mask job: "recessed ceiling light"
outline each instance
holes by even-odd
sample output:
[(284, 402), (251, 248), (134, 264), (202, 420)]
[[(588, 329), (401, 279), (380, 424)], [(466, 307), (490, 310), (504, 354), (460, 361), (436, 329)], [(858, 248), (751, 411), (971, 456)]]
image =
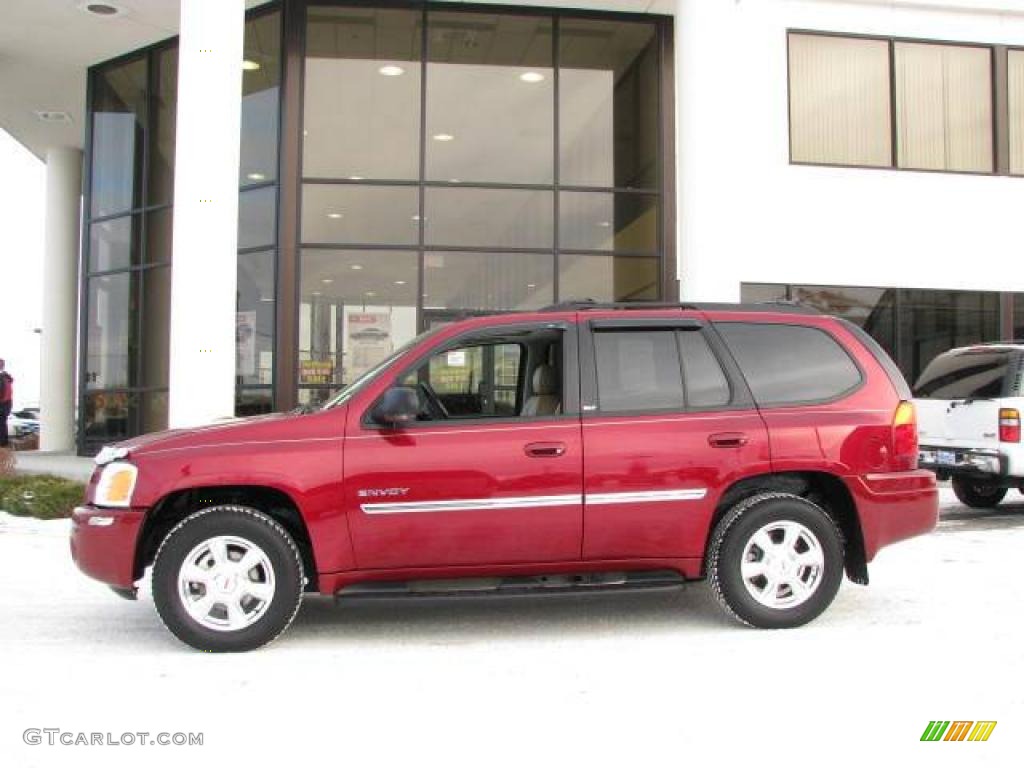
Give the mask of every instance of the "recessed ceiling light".
[(534, 283), (529, 283), (531, 284), (527, 284), (527, 288), (531, 289), (536, 287), (536, 284)]
[(55, 123), (71, 123), (72, 121), (70, 116), (66, 111), (50, 110), (39, 110), (34, 112), (37, 118), (42, 122)]
[(597, 226), (604, 228), (609, 228), (612, 224), (608, 221), (601, 221), (597, 223)]
[(333, 219), (339, 219), (343, 218), (344, 213), (338, 212), (329, 212), (327, 215), (328, 218)]
[(363, 180), (365, 177), (357, 175), (351, 175), (347, 178), (354, 181)]
[(405, 285), (406, 283), (406, 281), (402, 280), (398, 280), (394, 281), (395, 286), (396, 285)]
[(362, 270), (363, 266), (359, 264), (352, 264), (351, 267), (352, 270)]
[(110, 18), (125, 14), (125, 10), (119, 6), (111, 3), (97, 2), (85, 2), (78, 5), (79, 9), (84, 11), (93, 15)]
[(325, 278), (321, 280), (323, 284), (331, 284), (335, 281), (331, 278)]
[(455, 139), (454, 135), (446, 133), (439, 133), (432, 136), (435, 141), (445, 142), (449, 142)]
[(322, 295), (320, 291), (312, 291), (311, 294), (313, 296), (318, 296)]
[(263, 173), (257, 172), (247, 173), (247, 179), (254, 181), (261, 181), (266, 179), (266, 177)]
[(303, 132), (303, 136), (306, 137), (310, 134), (309, 133), (308, 129), (304, 129)]
[(256, 61), (247, 59), (242, 61), (241, 66), (244, 71), (255, 71), (261, 69), (261, 64)]
[[(417, 214), (411, 217), (412, 220), (417, 222), (421, 220), (421, 216)], [(423, 220), (426, 221), (425, 217)]]
[(519, 76), (521, 81), (529, 83), (538, 83), (544, 81), (545, 77), (543, 73), (532, 71), (523, 73)]
[(450, 183), (456, 184), (461, 182), (461, 180), (457, 178), (453, 178), (449, 180), (449, 184)]
[(390, 77), (395, 77), (404, 74), (405, 69), (396, 65), (386, 65), (379, 68), (379, 74)]
[(366, 290), (365, 295), (369, 297), (374, 297), (377, 295), (376, 292), (372, 291), (367, 291)]

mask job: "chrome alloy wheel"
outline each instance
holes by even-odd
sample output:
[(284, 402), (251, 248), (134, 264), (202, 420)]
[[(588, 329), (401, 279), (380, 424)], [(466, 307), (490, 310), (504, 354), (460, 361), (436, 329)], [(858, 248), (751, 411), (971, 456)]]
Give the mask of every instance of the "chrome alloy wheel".
[(224, 632), (240, 630), (258, 621), (266, 612), (272, 601), (275, 590), (275, 575), (269, 556), (258, 546), (246, 539), (232, 536), (216, 536), (202, 542), (191, 550), (182, 562), (178, 575), (178, 592), (182, 605), (193, 620), (207, 628)]
[(741, 569), (742, 580), (750, 595), (759, 603), (769, 608), (784, 609), (795, 607), (804, 603), (814, 594), (821, 582), (824, 572), (825, 558), (823, 549), (815, 535), (806, 527), (793, 521), (779, 520), (763, 526), (749, 538), (744, 548)]

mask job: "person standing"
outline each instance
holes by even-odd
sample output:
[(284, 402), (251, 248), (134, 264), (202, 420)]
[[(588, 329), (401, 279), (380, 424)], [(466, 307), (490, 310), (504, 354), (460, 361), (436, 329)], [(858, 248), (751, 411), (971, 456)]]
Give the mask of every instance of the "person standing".
[(0, 359), (0, 447), (5, 448), (9, 446), (9, 441), (7, 420), (12, 410), (13, 402), (13, 377), (6, 371), (4, 359)]

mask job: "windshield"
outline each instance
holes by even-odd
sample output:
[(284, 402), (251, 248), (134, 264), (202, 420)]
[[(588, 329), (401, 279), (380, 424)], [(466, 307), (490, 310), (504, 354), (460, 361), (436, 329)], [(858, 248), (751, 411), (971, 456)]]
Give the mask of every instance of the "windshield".
[(320, 409), (325, 410), (336, 407), (345, 403), (362, 388), (374, 379), (397, 359), (413, 347), (436, 333), (439, 328), (435, 328), (422, 333), (400, 347), (381, 361), (358, 377), (349, 384), (341, 389), (337, 394), (322, 405)]
[(915, 397), (953, 400), (1001, 397), (1003, 393), (1004, 383), (1011, 359), (1011, 350), (974, 349), (940, 355), (929, 364), (918, 380), (914, 390)]

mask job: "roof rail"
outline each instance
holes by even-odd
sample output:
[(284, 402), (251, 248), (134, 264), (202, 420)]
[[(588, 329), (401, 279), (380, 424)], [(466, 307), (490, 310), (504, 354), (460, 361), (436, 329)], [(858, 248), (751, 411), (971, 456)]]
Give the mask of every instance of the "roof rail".
[(600, 302), (590, 299), (569, 300), (546, 306), (539, 310), (543, 312), (556, 311), (621, 310), (677, 309), (701, 311), (769, 311), (785, 313), (815, 315), (822, 314), (819, 310), (790, 301), (779, 300), (755, 303), (684, 303), (636, 301), (632, 302)]

